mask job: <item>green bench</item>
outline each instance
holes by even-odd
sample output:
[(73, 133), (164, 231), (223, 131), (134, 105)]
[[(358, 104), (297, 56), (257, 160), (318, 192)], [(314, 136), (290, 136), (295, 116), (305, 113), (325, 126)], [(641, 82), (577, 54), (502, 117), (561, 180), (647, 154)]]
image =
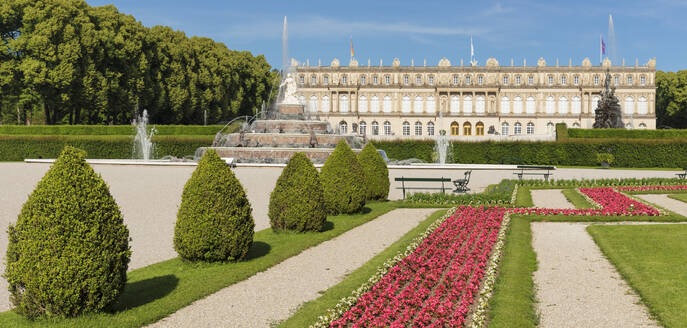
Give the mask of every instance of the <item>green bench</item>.
[[(548, 183), (548, 177), (554, 174), (550, 172), (556, 169), (552, 166), (546, 166), (524, 165), (518, 165), (517, 168), (520, 172), (515, 172), (512, 174), (516, 174), (521, 181), (524, 175), (539, 175), (543, 176)], [(530, 171), (540, 171), (538, 172), (528, 172)]]
[(685, 171), (681, 173), (677, 173), (678, 178), (683, 179), (685, 179), (687, 176), (687, 168), (683, 168), (683, 171)]
[[(451, 182), (451, 179), (442, 177), (440, 178), (415, 178), (401, 177), (397, 177), (394, 181), (402, 182), (402, 186), (398, 189), (403, 189), (403, 200), (406, 196), (406, 189), (440, 189), (444, 194), (446, 189), (444, 183), (447, 182)], [(441, 188), (435, 187), (436, 188), (422, 187), (407, 187), (405, 182), (441, 182)]]

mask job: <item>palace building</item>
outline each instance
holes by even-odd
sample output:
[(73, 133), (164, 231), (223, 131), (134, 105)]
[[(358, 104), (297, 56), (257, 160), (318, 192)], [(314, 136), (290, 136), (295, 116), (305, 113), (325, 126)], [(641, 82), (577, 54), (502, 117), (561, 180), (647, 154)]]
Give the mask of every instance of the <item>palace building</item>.
[(361, 66), (353, 57), (348, 66), (341, 66), (338, 59), (334, 59), (329, 66), (296, 66), (293, 73), (297, 84), (297, 97), (311, 115), (328, 122), (342, 133), (357, 133), (372, 138), (418, 138), (437, 135), (441, 129), (454, 139), (476, 140), (513, 138), (518, 139), (547, 140), (553, 137), (555, 123), (566, 123), (568, 127), (591, 128), (594, 121), (594, 111), (597, 105), (607, 72), (611, 73), (611, 80), (622, 108), (623, 121), (628, 129), (655, 129), (655, 58), (644, 65), (615, 66), (607, 59), (599, 66), (593, 66), (588, 58), (580, 66), (566, 65), (548, 66), (544, 59), (539, 59), (536, 66), (513, 66), (502, 66), (492, 57), (483, 66), (454, 66), (445, 58), (440, 60), (437, 66), (401, 66), (398, 59), (394, 59), (391, 66), (374, 65)]

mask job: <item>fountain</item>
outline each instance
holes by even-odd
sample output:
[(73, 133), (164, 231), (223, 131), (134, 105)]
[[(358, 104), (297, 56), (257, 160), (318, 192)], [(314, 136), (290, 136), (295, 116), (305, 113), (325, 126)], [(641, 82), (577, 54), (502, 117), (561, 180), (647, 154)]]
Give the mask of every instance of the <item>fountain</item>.
[(622, 121), (622, 113), (618, 98), (615, 95), (615, 87), (611, 87), (611, 76), (609, 71), (606, 72), (604, 90), (601, 91), (601, 98), (598, 102), (597, 108), (595, 111), (595, 121), (592, 128), (623, 128), (625, 127)]
[(136, 159), (150, 160), (154, 150), (154, 145), (152, 141), (152, 138), (155, 133), (155, 128), (148, 129), (148, 115), (147, 110), (144, 110), (141, 116), (138, 116), (136, 122), (136, 130), (137, 132), (133, 142), (133, 158)]

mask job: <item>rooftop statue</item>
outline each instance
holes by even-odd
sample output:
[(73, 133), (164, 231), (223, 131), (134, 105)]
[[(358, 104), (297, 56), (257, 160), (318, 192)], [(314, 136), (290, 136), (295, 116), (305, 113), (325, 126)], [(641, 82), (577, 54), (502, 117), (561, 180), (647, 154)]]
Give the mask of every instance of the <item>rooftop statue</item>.
[(601, 98), (598, 102), (597, 108), (595, 111), (595, 121), (592, 128), (623, 128), (625, 127), (622, 121), (622, 116), (621, 107), (618, 99), (615, 95), (615, 87), (611, 87), (611, 76), (608, 70), (606, 73), (604, 89), (601, 92)]

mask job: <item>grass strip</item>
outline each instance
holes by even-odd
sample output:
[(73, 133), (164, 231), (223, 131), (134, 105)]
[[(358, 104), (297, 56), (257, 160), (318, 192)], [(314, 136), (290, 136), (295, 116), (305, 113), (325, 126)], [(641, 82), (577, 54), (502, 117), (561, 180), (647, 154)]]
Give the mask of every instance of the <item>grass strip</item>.
[(687, 327), (685, 316), (687, 312), (687, 288), (684, 277), (687, 270), (687, 261), (683, 258), (687, 250), (687, 225), (639, 225), (637, 226), (589, 226), (587, 230), (604, 254), (617, 269), (625, 280), (640, 296), (644, 303), (648, 305), (650, 311), (664, 327)]
[(361, 214), (330, 216), (323, 232), (300, 233), (274, 232), (269, 228), (255, 233), (253, 245), (246, 259), (237, 263), (192, 263), (176, 258), (151, 265), (128, 273), (128, 281), (122, 297), (111, 313), (90, 314), (71, 319), (53, 318), (31, 321), (11, 311), (0, 313), (0, 327), (139, 327), (155, 322), (188, 305), (219, 290), (267, 269), (309, 248), (340, 235), (349, 230), (365, 223), (396, 208), (397, 202), (370, 202)]
[(672, 194), (668, 195), (668, 197), (679, 201), (686, 202), (687, 202), (687, 194), (683, 193), (684, 194)]
[(351, 273), (342, 281), (338, 284), (322, 292), (320, 297), (312, 301), (303, 304), (295, 314), (285, 321), (280, 323), (279, 327), (285, 328), (290, 327), (298, 328), (307, 327), (316, 322), (319, 316), (326, 314), (327, 310), (334, 307), (342, 298), (349, 296), (366, 281), (375, 274), (378, 268), (387, 260), (395, 256), (400, 252), (407, 248), (410, 242), (427, 229), (429, 225), (446, 213), (446, 210), (440, 210), (431, 215), (417, 226), (376, 256), (359, 268)]
[(524, 208), (534, 207), (534, 203), (533, 202), (530, 190), (530, 187), (521, 185), (519, 185), (517, 191), (515, 203), (515, 207), (526, 207)]
[(576, 189), (569, 188), (571, 189), (562, 189), (561, 191), (565, 198), (578, 209), (589, 209), (596, 208)]

